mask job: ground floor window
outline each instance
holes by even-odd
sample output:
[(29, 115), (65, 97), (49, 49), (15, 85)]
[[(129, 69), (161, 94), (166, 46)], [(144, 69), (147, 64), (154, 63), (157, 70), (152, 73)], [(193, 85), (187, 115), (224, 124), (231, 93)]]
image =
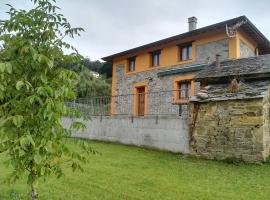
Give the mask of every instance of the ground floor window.
[(181, 100), (188, 100), (190, 98), (191, 94), (191, 81), (186, 81), (187, 80), (183, 81), (179, 81), (178, 84), (178, 99)]
[(195, 84), (193, 80), (193, 75), (185, 75), (177, 77), (176, 77), (174, 81), (174, 104), (179, 106), (179, 115), (182, 116), (188, 113), (188, 105), (190, 97), (195, 95)]

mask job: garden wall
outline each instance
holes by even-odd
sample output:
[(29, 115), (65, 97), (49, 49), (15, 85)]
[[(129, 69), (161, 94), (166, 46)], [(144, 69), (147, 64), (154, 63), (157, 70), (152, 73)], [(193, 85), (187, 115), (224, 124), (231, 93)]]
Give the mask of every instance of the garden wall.
[(192, 102), (190, 105), (190, 112), (189, 123), (191, 138), (191, 144), (192, 154), (209, 159), (216, 159), (220, 160), (227, 159), (237, 159), (249, 162), (264, 162), (269, 154), (269, 97), (264, 98), (239, 100), (214, 101), (202, 102)]
[[(90, 120), (83, 122), (88, 127), (84, 130), (79, 132), (74, 132), (73, 135), (75, 137), (91, 139), (103, 141), (118, 142), (124, 144), (139, 146), (143, 146), (163, 150), (174, 152), (189, 153), (189, 144), (188, 125), (187, 120), (174, 116), (159, 116), (158, 118), (154, 116), (144, 117), (135, 117), (133, 118), (125, 116), (115, 116), (111, 117), (94, 117)], [(63, 119), (65, 126), (69, 126), (71, 122), (71, 119)]]

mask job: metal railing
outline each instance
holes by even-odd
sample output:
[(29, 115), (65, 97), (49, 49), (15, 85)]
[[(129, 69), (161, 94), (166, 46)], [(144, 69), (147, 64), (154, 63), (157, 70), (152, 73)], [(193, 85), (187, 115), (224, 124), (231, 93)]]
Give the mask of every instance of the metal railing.
[(113, 115), (146, 116), (152, 115), (159, 116), (164, 116), (168, 115), (181, 116), (186, 118), (188, 115), (188, 98), (183, 99), (182, 97), (180, 100), (181, 93), (186, 92), (186, 88), (181, 90), (174, 90), (151, 92), (132, 94), (128, 94), (113, 96), (103, 96), (86, 98), (82, 98), (67, 102), (67, 105), (77, 109), (82, 113), (89, 116), (106, 116)]

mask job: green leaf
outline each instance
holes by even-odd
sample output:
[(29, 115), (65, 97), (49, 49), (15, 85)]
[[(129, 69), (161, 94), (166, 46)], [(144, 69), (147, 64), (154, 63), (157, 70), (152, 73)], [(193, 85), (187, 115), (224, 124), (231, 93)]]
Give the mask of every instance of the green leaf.
[(34, 156), (34, 161), (37, 163), (35, 164), (40, 164), (42, 161), (42, 159), (39, 153), (36, 153)]
[(38, 60), (38, 62), (42, 64), (46, 63), (46, 58), (47, 60), (46, 56), (42, 55), (39, 55)]
[(20, 148), (19, 151), (19, 156), (21, 157), (25, 155), (26, 154), (24, 150)]
[(76, 121), (74, 122), (73, 122), (71, 126), (73, 130), (74, 129), (77, 130), (84, 129), (87, 127), (81, 122)]
[(12, 63), (6, 63), (6, 71), (10, 74), (12, 74), (13, 69), (12, 71), (13, 68), (11, 64)]
[(40, 78), (43, 83), (47, 83), (47, 78), (45, 74), (43, 72), (40, 76)]
[(22, 90), (20, 89), (24, 86), (24, 82), (22, 81), (18, 81), (16, 84), (16, 89), (18, 90)]
[(17, 128), (18, 126), (18, 128), (22, 126), (23, 120), (23, 116), (17, 115), (12, 117), (13, 123)]
[(53, 148), (52, 141), (48, 141), (48, 142), (45, 147), (46, 151), (51, 153), (52, 151), (53, 153)]
[(45, 175), (46, 168), (45, 167), (41, 167), (40, 172), (40, 173), (42, 176)]
[(55, 63), (51, 60), (47, 59), (46, 61), (49, 68), (53, 68), (54, 64)]
[(26, 135), (28, 136), (21, 137), (19, 140), (20, 146), (25, 150), (27, 150), (27, 147), (30, 145), (35, 146), (35, 144), (31, 136), (32, 135)]
[(5, 63), (0, 63), (0, 72), (4, 73), (3, 72), (5, 71), (6, 67)]

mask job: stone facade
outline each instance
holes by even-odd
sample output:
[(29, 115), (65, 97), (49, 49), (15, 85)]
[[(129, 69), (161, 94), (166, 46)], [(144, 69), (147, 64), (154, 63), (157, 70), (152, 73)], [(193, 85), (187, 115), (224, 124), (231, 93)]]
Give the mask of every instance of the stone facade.
[[(174, 80), (177, 76), (171, 76), (159, 77), (158, 73), (163, 70), (158, 70), (152, 69), (154, 70), (144, 72), (127, 75), (124, 75), (124, 65), (120, 65), (122, 66), (117, 66), (116, 75), (116, 94), (118, 95), (117, 99), (115, 103), (115, 110), (116, 114), (133, 114), (133, 107), (134, 99), (133, 92), (134, 84), (142, 82), (146, 82), (149, 94), (147, 95), (148, 99), (148, 112), (152, 114), (153, 113), (166, 114), (173, 114), (177, 115), (179, 112), (179, 106), (173, 104), (174, 86)], [(180, 67), (184, 67), (182, 66), (175, 66), (175, 68)], [(124, 96), (118, 96), (122, 94)], [(199, 86), (196, 87), (199, 88)]]
[(270, 152), (270, 89), (268, 89), (268, 94), (263, 100), (263, 120), (264, 118), (263, 125), (263, 130), (264, 146), (265, 152), (264, 150), (265, 155), (264, 155), (265, 157), (269, 156)]
[[(133, 90), (134, 84), (142, 82), (146, 82), (148, 91), (147, 97), (148, 99), (148, 112), (151, 114), (168, 114), (179, 115), (179, 105), (175, 105), (173, 97), (174, 97), (174, 82), (177, 75), (173, 75), (169, 76), (159, 77), (158, 73), (163, 70), (154, 70), (138, 73), (128, 75), (124, 76), (124, 65), (122, 65), (117, 67), (116, 74), (116, 89), (117, 99), (115, 102), (115, 114), (128, 114), (133, 115), (133, 107), (134, 99)], [(199, 81), (195, 85), (195, 93), (197, 93), (200, 87)], [(185, 65), (179, 66), (173, 66), (176, 68), (180, 68)]]
[[(118, 65), (116, 68), (116, 95), (120, 95), (133, 94), (133, 88), (134, 84), (142, 82), (147, 82), (148, 91), (149, 93), (156, 92), (165, 91), (169, 92), (163, 93), (158, 97), (152, 94), (148, 98), (148, 109), (150, 113), (165, 112), (163, 113), (179, 114), (179, 105), (173, 105), (173, 100), (174, 80), (176, 77), (182, 75), (175, 75), (160, 77), (158, 77), (158, 73), (165, 70), (163, 69), (155, 69), (143, 72), (131, 74), (125, 74), (125, 65)], [(196, 48), (196, 60), (194, 64), (201, 64), (206, 63), (213, 62), (216, 54), (221, 54), (221, 60), (228, 59), (229, 39), (212, 42), (206, 44), (198, 45)], [(118, 98), (115, 102), (115, 110), (116, 114), (133, 114), (133, 96), (131, 95), (129, 96), (122, 96)], [(184, 67), (189, 65), (174, 65), (165, 69), (171, 68), (175, 69)], [(196, 83), (196, 89), (195, 94), (199, 89), (199, 83)]]
[(216, 60), (216, 54), (218, 54), (221, 56), (221, 60), (224, 60), (229, 58), (229, 39), (223, 39), (225, 40), (221, 40), (201, 45), (198, 45), (196, 49), (196, 56), (197, 54), (196, 62), (199, 63), (210, 63)]
[(190, 104), (189, 129), (191, 137), (191, 144), (192, 154), (201, 157), (209, 159), (226, 160), (235, 159), (250, 162), (264, 162), (269, 154), (269, 95), (264, 98), (250, 99), (241, 100), (237, 99), (222, 101), (192, 102)]
[(240, 41), (240, 57), (243, 58), (255, 56), (255, 50), (254, 50), (247, 46), (244, 42)]

